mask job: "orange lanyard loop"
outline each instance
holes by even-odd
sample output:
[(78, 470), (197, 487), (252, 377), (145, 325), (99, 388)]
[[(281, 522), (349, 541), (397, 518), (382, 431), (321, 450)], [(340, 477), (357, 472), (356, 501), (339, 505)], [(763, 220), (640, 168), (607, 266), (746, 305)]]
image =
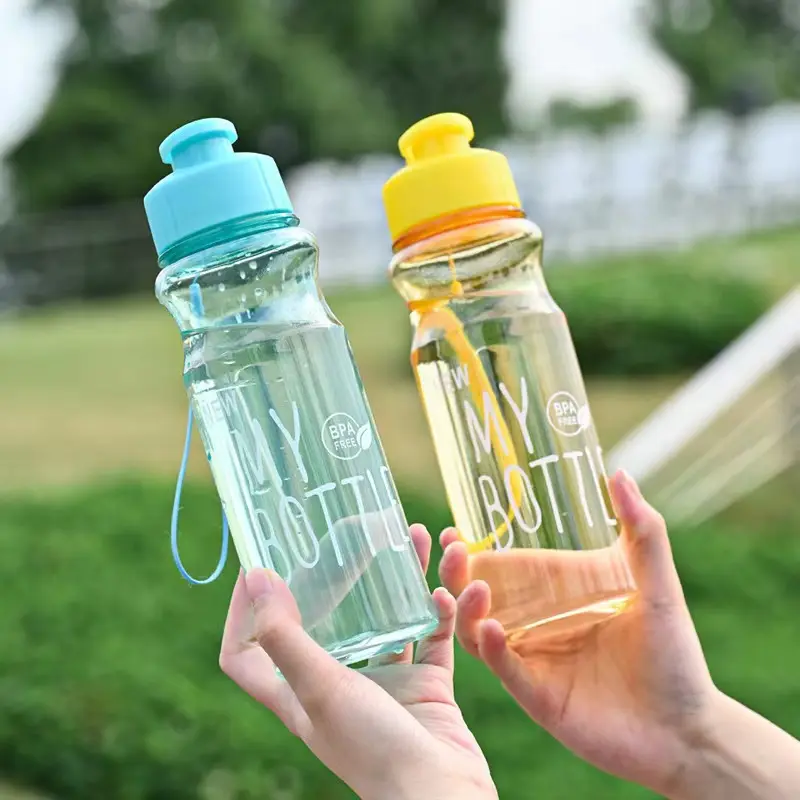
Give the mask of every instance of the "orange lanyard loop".
[[(444, 331), (445, 339), (453, 349), (461, 364), (465, 365), (470, 374), (469, 388), (476, 408), (480, 408), (484, 397), (488, 398), (498, 424), (490, 427), (490, 438), (493, 453), (504, 474), (509, 467), (519, 465), (510, 432), (498, 404), (496, 394), (477, 352), (470, 342), (461, 322), (453, 311), (446, 307), (447, 299), (443, 298), (435, 301), (419, 301), (409, 304), (410, 309), (419, 315), (418, 329), (437, 328)], [(514, 516), (514, 509), (519, 509), (524, 490), (523, 479), (519, 468), (511, 471), (508, 482), (513, 501), (507, 513), (508, 523), (504, 522), (487, 536), (475, 542), (468, 542), (459, 534), (471, 553), (490, 549), (494, 540), (501, 547), (501, 537), (511, 534), (509, 528)], [(461, 284), (457, 281), (453, 281), (454, 294), (461, 294)], [(503, 447), (503, 440), (508, 444), (508, 448)]]

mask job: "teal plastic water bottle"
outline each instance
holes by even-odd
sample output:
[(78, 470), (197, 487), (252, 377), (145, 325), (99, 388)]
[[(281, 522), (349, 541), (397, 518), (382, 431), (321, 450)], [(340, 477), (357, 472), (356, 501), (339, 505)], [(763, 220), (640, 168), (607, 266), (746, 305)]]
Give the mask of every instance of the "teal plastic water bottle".
[[(179, 128), (160, 145), (161, 159), (174, 169), (145, 196), (145, 207), (161, 267), (155, 292), (179, 325), (184, 343), (184, 380), (236, 550), (245, 571), (258, 566), (274, 569), (287, 581), (299, 605), (305, 628), (319, 644), (343, 663), (354, 663), (379, 654), (396, 651), (436, 628), (435, 608), (420, 567), (345, 332), (323, 298), (317, 280), (318, 249), (313, 235), (300, 227), (275, 162), (266, 155), (234, 152), (235, 127), (223, 119), (202, 119)], [(177, 536), (177, 497), (172, 527)]]

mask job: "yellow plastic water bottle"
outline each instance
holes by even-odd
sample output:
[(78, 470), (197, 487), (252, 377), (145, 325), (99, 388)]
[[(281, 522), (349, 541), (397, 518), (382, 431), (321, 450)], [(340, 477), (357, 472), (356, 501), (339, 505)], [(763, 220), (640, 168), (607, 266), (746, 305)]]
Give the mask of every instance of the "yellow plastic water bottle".
[(421, 120), (404, 133), (398, 144), (407, 165), (390, 178), (382, 192), (395, 255), (389, 267), (393, 283), (408, 305), (414, 332), (411, 358), (456, 526), (469, 551), (471, 577), (487, 580), (492, 590), (492, 616), (503, 623), (511, 640), (549, 634), (593, 623), (623, 610), (636, 590), (618, 538), (618, 525), (611, 506), (601, 452), (566, 317), (548, 292), (542, 272), (542, 233), (523, 213), (508, 161), (501, 153), (470, 147), (474, 129), (469, 119), (459, 114), (440, 114)]

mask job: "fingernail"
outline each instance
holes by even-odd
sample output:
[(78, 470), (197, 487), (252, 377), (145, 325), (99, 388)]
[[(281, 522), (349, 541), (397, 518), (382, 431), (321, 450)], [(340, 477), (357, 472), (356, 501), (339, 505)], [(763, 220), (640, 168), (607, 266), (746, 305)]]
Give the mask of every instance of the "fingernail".
[(620, 472), (626, 488), (635, 498), (643, 498), (637, 482), (625, 469), (619, 471)]
[(455, 600), (450, 592), (444, 587), (440, 586), (433, 589), (432, 596), (437, 599), (440, 598), (445, 602), (452, 600), (455, 602)]
[(635, 495), (635, 483), (629, 473), (623, 469), (619, 469), (612, 479), (621, 498), (632, 499)]
[(246, 588), (251, 602), (264, 598), (270, 594), (273, 590), (275, 573), (269, 570), (259, 568), (248, 571), (245, 576)]
[(630, 513), (630, 507), (635, 498), (632, 478), (625, 470), (621, 469), (614, 474), (611, 480), (613, 492), (612, 498), (614, 502), (615, 508), (619, 515), (626, 516)]
[(442, 531), (439, 537), (440, 545), (445, 548), (453, 544), (459, 540), (459, 535), (457, 530), (454, 526), (449, 526)]

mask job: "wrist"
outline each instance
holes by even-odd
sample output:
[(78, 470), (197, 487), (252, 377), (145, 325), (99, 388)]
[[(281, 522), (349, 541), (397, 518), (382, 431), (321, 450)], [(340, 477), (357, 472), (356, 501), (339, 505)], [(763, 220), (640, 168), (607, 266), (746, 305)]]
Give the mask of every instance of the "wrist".
[(497, 791), (490, 777), (483, 778), (460, 775), (450, 776), (439, 774), (435, 780), (422, 781), (416, 780), (384, 786), (382, 790), (371, 796), (373, 800), (418, 800), (423, 797), (427, 800), (498, 800)]
[(423, 798), (427, 800), (498, 800), (497, 791), (493, 784), (481, 785), (471, 782), (454, 780), (445, 786), (439, 785), (432, 788), (424, 787), (417, 787), (404, 792), (390, 791), (381, 796), (381, 800), (419, 800)]
[[(738, 785), (749, 783), (748, 767), (736, 753), (735, 744), (736, 730), (741, 722), (734, 718), (739, 716), (735, 701), (716, 689), (702, 725), (692, 730), (686, 738), (685, 745), (688, 754), (674, 790), (668, 794), (670, 800), (716, 800), (719, 789), (724, 786), (726, 792), (731, 784)], [(738, 799), (738, 794), (728, 800)]]
[(671, 800), (789, 800), (800, 796), (800, 743), (753, 711), (717, 690), (703, 726), (687, 738), (686, 746), (689, 753), (674, 790), (667, 795)]

